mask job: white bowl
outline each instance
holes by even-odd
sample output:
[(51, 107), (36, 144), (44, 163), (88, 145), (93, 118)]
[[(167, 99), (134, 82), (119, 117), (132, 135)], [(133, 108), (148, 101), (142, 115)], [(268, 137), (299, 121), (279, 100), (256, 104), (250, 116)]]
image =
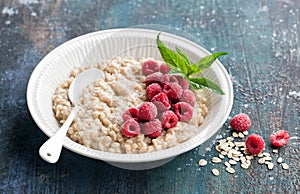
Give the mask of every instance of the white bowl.
[[(27, 101), (30, 112), (34, 120), (41, 130), (48, 136), (54, 135), (59, 128), (59, 124), (55, 118), (52, 109), (52, 97), (56, 88), (62, 81), (68, 77), (70, 73), (75, 67), (96, 63), (105, 59), (109, 59), (115, 55), (119, 55), (139, 57), (152, 57), (158, 59), (162, 59), (156, 46), (156, 38), (159, 31), (131, 28), (100, 31), (84, 35), (71, 40), (63, 44), (52, 51), (39, 63), (33, 72), (29, 81), (27, 91)], [(102, 160), (108, 163), (121, 168), (139, 170), (152, 168), (160, 166), (170, 161), (177, 156), (199, 146), (200, 152), (204, 153), (206, 146), (210, 145), (219, 130), (226, 120), (231, 110), (233, 101), (233, 92), (231, 79), (227, 72), (220, 62), (217, 59), (212, 66), (203, 73), (205, 77), (210, 79), (219, 84), (222, 89), (225, 93), (223, 96), (212, 93), (207, 90), (204, 94), (208, 101), (209, 112), (195, 136), (187, 141), (176, 146), (165, 150), (150, 153), (136, 154), (118, 154), (100, 151), (85, 147), (77, 143), (66, 137), (64, 141), (64, 147), (79, 154), (92, 158)], [(186, 39), (167, 33), (162, 32), (160, 38), (168, 47), (173, 48), (178, 47), (185, 52), (191, 61), (195, 62), (210, 53), (200, 46)]]

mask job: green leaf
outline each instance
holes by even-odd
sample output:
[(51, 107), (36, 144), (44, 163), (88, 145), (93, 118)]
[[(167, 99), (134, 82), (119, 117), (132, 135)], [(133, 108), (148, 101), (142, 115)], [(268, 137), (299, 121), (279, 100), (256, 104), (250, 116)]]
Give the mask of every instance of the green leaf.
[(178, 54), (171, 50), (167, 48), (164, 44), (159, 38), (159, 34), (158, 33), (157, 40), (157, 45), (161, 55), (166, 64), (167, 65), (171, 68), (178, 68), (185, 74), (189, 73), (188, 72), (188, 68), (186, 63), (185, 59), (182, 58), (181, 55)]
[(200, 71), (196, 73), (199, 73), (204, 70), (211, 66), (213, 63), (219, 56), (225, 55), (229, 54), (226, 52), (218, 52), (214, 53), (203, 58), (197, 63), (194, 65), (197, 65), (199, 70)]
[(167, 48), (163, 42), (159, 39), (160, 33), (159, 33), (156, 40), (157, 46), (162, 57), (167, 66), (171, 68), (170, 72), (167, 74), (177, 75), (175, 76), (180, 76), (187, 80), (193, 88), (197, 89), (208, 88), (212, 90), (214, 92), (223, 95), (224, 93), (218, 85), (207, 79), (202, 77), (192, 77), (190, 76), (196, 74), (200, 73), (207, 68), (211, 66), (214, 61), (220, 56), (228, 54), (225, 52), (218, 52), (211, 55), (205, 57), (201, 59), (198, 63), (191, 65), (190, 61), (183, 51), (182, 51), (178, 48), (176, 48), (177, 53)]
[(184, 77), (185, 77), (185, 74), (178, 68), (174, 68), (172, 69), (167, 73), (173, 75), (178, 75)]
[(198, 67), (198, 66), (194, 64), (195, 65), (190, 65), (189, 68), (189, 73), (187, 74), (188, 78), (190, 76), (201, 72)]
[(177, 47), (176, 46), (176, 50), (179, 55), (185, 60), (186, 64), (190, 65), (190, 62), (188, 58), (183, 51), (182, 51)]
[(190, 84), (191, 84), (193, 88), (198, 89), (202, 89), (204, 87), (210, 89), (215, 92), (219, 94), (223, 95), (225, 94), (219, 86), (213, 82), (208, 79), (207, 79), (203, 77), (199, 77), (195, 78), (189, 78)]

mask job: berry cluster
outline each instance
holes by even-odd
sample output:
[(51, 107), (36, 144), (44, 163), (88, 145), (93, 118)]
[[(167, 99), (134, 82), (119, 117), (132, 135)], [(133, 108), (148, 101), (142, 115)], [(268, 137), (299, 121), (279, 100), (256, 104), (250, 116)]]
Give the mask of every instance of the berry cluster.
[[(251, 125), (251, 122), (249, 116), (243, 113), (241, 113), (236, 115), (231, 119), (230, 124), (231, 128), (236, 131), (240, 132), (245, 131), (249, 129)], [(263, 138), (259, 135), (255, 134), (251, 134), (246, 140), (246, 146), (248, 150), (251, 154), (258, 154), (262, 152), (265, 146), (265, 143)], [(271, 134), (270, 138), (271, 144), (275, 147), (281, 147), (285, 145), (288, 141), (289, 140), (289, 136), (288, 132), (284, 130), (281, 130)]]
[(160, 66), (155, 60), (146, 60), (142, 66), (142, 72), (146, 77), (145, 83), (146, 85), (146, 96), (149, 102), (145, 102), (137, 108), (133, 107), (125, 111), (122, 116), (123, 120), (123, 123), (121, 127), (123, 135), (129, 138), (136, 136), (142, 132), (144, 134), (151, 138), (155, 138), (159, 136), (163, 129), (168, 129), (176, 126), (179, 121), (184, 122), (188, 122), (192, 119), (193, 113), (193, 107), (197, 101), (194, 94), (189, 88), (189, 83), (183, 77), (166, 74), (171, 70), (164, 62)]

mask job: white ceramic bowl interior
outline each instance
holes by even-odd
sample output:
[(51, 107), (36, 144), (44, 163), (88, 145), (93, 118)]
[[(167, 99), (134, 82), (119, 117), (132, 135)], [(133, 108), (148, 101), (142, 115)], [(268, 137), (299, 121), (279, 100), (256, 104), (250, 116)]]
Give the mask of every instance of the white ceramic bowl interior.
[[(71, 71), (76, 67), (97, 63), (105, 59), (109, 59), (116, 55), (125, 56), (133, 56), (137, 58), (146, 57), (151, 57), (162, 60), (156, 45), (156, 37), (160, 31), (131, 28), (100, 31), (88, 34), (71, 40), (63, 44), (52, 51), (38, 64), (32, 74), (28, 84), (27, 93), (27, 103), (31, 114), (34, 120), (41, 130), (48, 136), (53, 136), (59, 128), (59, 124), (55, 118), (52, 109), (52, 97), (57, 86), (68, 77)], [(226, 120), (232, 108), (233, 96), (232, 82), (226, 70), (217, 59), (212, 66), (203, 73), (205, 77), (210, 79), (219, 84), (226, 95), (221, 96), (206, 90), (204, 94), (208, 101), (209, 112), (204, 121), (193, 138), (177, 146), (164, 150), (151, 153), (137, 154), (117, 154), (100, 151), (85, 147), (77, 143), (66, 137), (64, 143), (64, 147), (79, 154), (92, 158), (102, 160), (121, 168), (138, 170), (156, 167), (164, 164), (179, 155), (201, 145), (209, 145), (219, 130)], [(160, 38), (168, 47), (173, 48), (178, 47), (185, 52), (192, 62), (196, 62), (201, 58), (211, 53), (200, 46), (186, 39), (167, 33), (162, 32)], [(201, 146), (203, 153), (205, 146)]]

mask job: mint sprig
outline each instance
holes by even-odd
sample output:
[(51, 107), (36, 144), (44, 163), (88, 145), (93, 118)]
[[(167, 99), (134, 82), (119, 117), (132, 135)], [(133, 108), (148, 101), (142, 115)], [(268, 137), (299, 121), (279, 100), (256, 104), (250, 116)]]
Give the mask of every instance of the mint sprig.
[(171, 68), (169, 74), (180, 76), (186, 79), (194, 89), (200, 89), (207, 88), (218, 94), (224, 95), (224, 93), (220, 87), (215, 83), (208, 79), (203, 77), (194, 77), (192, 76), (202, 72), (206, 69), (209, 68), (218, 57), (228, 54), (227, 52), (217, 52), (210, 55), (206, 56), (198, 61), (198, 62), (192, 65), (190, 61), (183, 51), (176, 47), (176, 52), (173, 51), (166, 47), (164, 43), (159, 39), (160, 33), (157, 36), (157, 46), (161, 55), (167, 66)]

